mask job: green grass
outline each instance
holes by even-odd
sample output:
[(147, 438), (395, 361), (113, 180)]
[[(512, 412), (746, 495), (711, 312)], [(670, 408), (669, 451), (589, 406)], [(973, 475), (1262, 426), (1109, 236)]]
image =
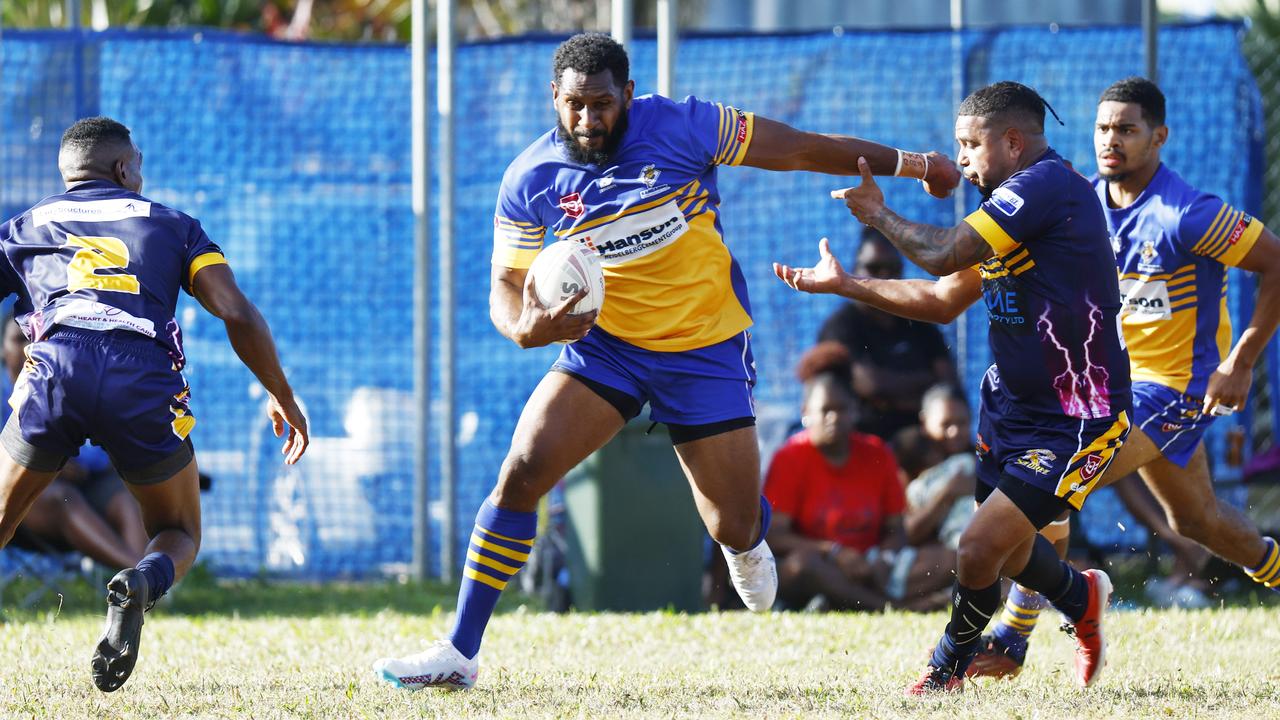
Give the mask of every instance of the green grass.
[(1084, 692), (1070, 681), (1071, 645), (1046, 615), (1026, 670), (1016, 681), (972, 683), (962, 697), (907, 701), (900, 690), (916, 676), (945, 621), (944, 615), (679, 614), (545, 614), (511, 597), (490, 627), (477, 688), (467, 693), (403, 692), (382, 685), (367, 668), (378, 655), (410, 653), (446, 630), (452, 607), (451, 589), (438, 585), (294, 586), (253, 582), (222, 585), (197, 577), (176, 592), (174, 602), (148, 617), (138, 668), (125, 688), (109, 696), (97, 692), (89, 679), (88, 656), (100, 630), (101, 601), (92, 590), (69, 593), (58, 611), (56, 597), (33, 611), (5, 611), (0, 626), (0, 717), (67, 718), (255, 717), (266, 718), (492, 717), (497, 718), (801, 718), (820, 717), (1029, 719), (1034, 718), (1280, 718), (1280, 607), (1110, 614), (1111, 662), (1098, 686)]

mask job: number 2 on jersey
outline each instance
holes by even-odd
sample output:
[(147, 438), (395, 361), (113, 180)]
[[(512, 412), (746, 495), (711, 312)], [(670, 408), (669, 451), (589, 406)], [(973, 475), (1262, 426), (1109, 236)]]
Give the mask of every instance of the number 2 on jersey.
[(98, 274), (98, 270), (125, 269), (130, 261), (129, 248), (120, 238), (108, 236), (77, 236), (68, 234), (66, 246), (79, 248), (67, 267), (67, 291), (87, 289), (138, 294), (141, 287), (135, 274)]

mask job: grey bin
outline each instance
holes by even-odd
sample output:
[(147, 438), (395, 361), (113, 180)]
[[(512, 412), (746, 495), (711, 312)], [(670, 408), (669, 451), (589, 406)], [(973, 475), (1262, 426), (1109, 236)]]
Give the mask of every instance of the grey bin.
[(669, 608), (692, 613), (703, 609), (702, 584), (705, 533), (688, 484), (664, 428), (659, 426), (650, 434), (644, 433), (651, 423), (638, 420), (625, 426), (612, 441), (581, 463), (564, 480), (568, 533), (568, 565), (573, 602), (578, 609), (606, 611), (649, 611)]

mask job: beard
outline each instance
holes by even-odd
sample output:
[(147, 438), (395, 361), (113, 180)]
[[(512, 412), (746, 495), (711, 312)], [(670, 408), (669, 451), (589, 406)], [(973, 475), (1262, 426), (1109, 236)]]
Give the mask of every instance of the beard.
[(1098, 173), (1098, 177), (1109, 183), (1119, 183), (1124, 181), (1131, 173), (1123, 171), (1105, 170), (1099, 168)]
[[(570, 161), (582, 165), (605, 165), (617, 150), (628, 127), (628, 111), (623, 108), (612, 130), (607, 132), (600, 130), (589, 134), (577, 131), (569, 132), (557, 118), (557, 135)], [(581, 145), (578, 140), (579, 137), (603, 137), (604, 141), (599, 148), (592, 148)]]

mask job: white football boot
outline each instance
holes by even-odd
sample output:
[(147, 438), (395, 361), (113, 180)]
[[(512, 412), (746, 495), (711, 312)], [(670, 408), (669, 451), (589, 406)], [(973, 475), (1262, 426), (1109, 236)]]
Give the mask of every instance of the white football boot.
[(441, 640), (431, 645), (424, 651), (400, 658), (382, 658), (373, 663), (373, 670), (381, 679), (395, 687), (415, 691), (427, 687), (437, 687), (448, 690), (463, 690), (471, 688), (475, 684), (478, 674), (478, 658), (467, 659), (447, 640)]
[(772, 608), (777, 594), (778, 582), (775, 559), (766, 541), (761, 541), (754, 549), (740, 553), (734, 553), (727, 547), (721, 546), (727, 563), (730, 577), (735, 588), (748, 609), (755, 612), (766, 612)]

